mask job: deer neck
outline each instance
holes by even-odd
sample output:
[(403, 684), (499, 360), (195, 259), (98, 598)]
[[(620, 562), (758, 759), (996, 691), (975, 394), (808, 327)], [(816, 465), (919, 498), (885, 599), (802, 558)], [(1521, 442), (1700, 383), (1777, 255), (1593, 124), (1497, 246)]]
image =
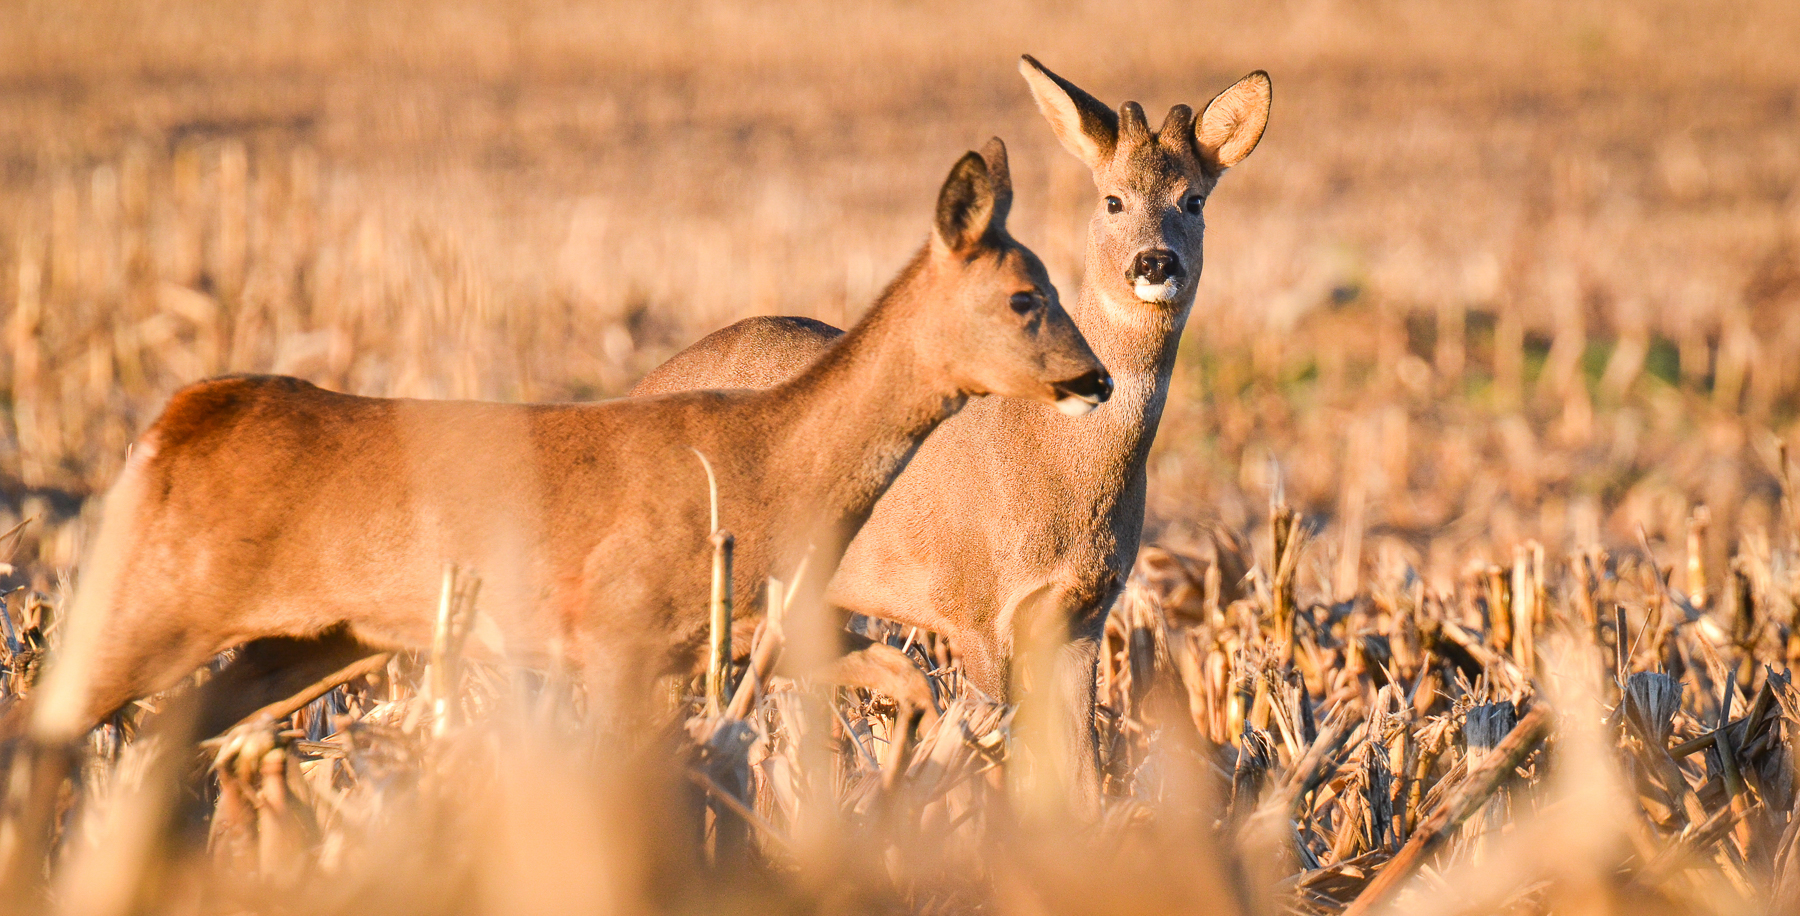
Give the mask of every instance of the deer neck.
[[(1046, 412), (1041, 406), (1009, 401), (999, 407), (1012, 417), (1007, 434), (1029, 443), (1040, 478), (1028, 484), (1035, 491), (1054, 479), (1058, 504), (1055, 527), (1068, 543), (1091, 544), (1100, 552), (1066, 556), (1076, 574), (1100, 576), (1105, 570), (1122, 577), (1135, 559), (1146, 507), (1146, 461), (1165, 405), (1179, 340), (1189, 313), (1191, 298), (1164, 307), (1112, 295), (1085, 283), (1069, 310), (1095, 354), (1111, 373), (1116, 387), (1111, 398), (1088, 416), (1070, 418)], [(1089, 250), (1090, 269), (1105, 262)]]
[(811, 516), (810, 529), (820, 550), (840, 551), (933, 428), (962, 408), (968, 396), (927, 356), (933, 332), (939, 332), (921, 312), (929, 303), (930, 290), (921, 253), (859, 323), (802, 374), (768, 392), (768, 402), (778, 414), (778, 438), (790, 472), (782, 498), (803, 500), (802, 517)]
[[(1084, 450), (1116, 472), (1140, 474), (1165, 404), (1180, 338), (1191, 307), (1191, 298), (1172, 306), (1159, 306), (1106, 292), (1091, 283), (1083, 285), (1071, 314), (1097, 356), (1113, 375), (1116, 390), (1110, 400), (1093, 414), (1068, 424), (1068, 432), (1084, 442)], [(1098, 263), (1090, 251), (1089, 264)]]

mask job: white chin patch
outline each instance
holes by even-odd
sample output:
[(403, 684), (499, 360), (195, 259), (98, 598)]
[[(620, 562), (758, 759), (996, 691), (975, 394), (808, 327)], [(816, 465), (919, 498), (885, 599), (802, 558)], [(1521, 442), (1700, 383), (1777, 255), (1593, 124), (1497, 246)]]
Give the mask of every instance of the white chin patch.
[(1068, 416), (1075, 417), (1083, 416), (1098, 407), (1099, 401), (1074, 395), (1066, 395), (1056, 400), (1055, 405), (1060, 412)]
[(1177, 295), (1180, 289), (1179, 282), (1173, 278), (1160, 283), (1152, 283), (1139, 279), (1134, 284), (1134, 293), (1142, 302), (1159, 303), (1172, 301)]

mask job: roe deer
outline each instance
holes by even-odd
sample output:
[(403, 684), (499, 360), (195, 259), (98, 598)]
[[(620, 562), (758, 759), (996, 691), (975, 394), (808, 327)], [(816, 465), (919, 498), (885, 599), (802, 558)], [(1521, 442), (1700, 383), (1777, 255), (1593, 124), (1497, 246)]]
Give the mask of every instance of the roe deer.
[[(455, 561), (484, 575), (483, 605), (506, 655), (528, 659), (560, 652), (579, 667), (596, 709), (612, 698), (641, 701), (658, 673), (690, 671), (706, 649), (710, 558), (709, 474), (716, 477), (718, 522), (735, 533), (736, 629), (754, 625), (767, 577), (790, 577), (810, 547), (815, 550), (800, 586), (820, 595), (845, 546), (922, 441), (971, 396), (999, 393), (1088, 410), (1110, 395), (1110, 378), (1062, 307), (1039, 260), (1004, 228), (1012, 193), (1003, 144), (997, 139), (957, 162), (940, 192), (932, 236), (856, 326), (804, 372), (766, 391), (696, 392), (594, 403), (517, 405), (356, 397), (282, 377), (229, 377), (179, 390), (141, 439), (108, 499), (93, 571), (71, 612), (72, 633), (31, 720), (40, 742), (70, 738), (135, 698), (169, 687), (223, 650), (254, 641), (279, 648), (244, 657), (329, 674), (351, 655), (430, 645), (442, 567)], [(878, 646), (901, 660), (861, 658), (844, 678), (919, 704), (932, 701), (923, 677), (890, 647)], [(251, 712), (268, 697), (209, 699)], [(311, 680), (285, 670), (263, 672), (293, 687)], [(214, 711), (213, 726), (236, 721)]]
[[(1067, 630), (1070, 644), (1057, 661), (1060, 688), (1074, 706), (1075, 779), (1089, 793), (1098, 788), (1092, 714), (1097, 643), (1108, 611), (1136, 557), (1145, 508), (1145, 467), (1202, 263), (1203, 205), (1223, 171), (1249, 154), (1261, 138), (1272, 98), (1268, 74), (1257, 70), (1213, 98), (1197, 120), (1186, 105), (1176, 105), (1153, 133), (1139, 105), (1127, 101), (1116, 113), (1026, 55), (1019, 66), (1039, 106), (1063, 146), (1090, 168), (1102, 199), (1090, 222), (1083, 287), (1069, 310), (1119, 384), (1108, 407), (1077, 423), (1035, 404), (997, 401), (973, 405), (926, 443), (854, 541), (830, 587), (829, 600), (845, 609), (946, 633), (956, 642), (972, 682), (994, 696), (1006, 696), (1014, 643), (1026, 600)], [(805, 369), (840, 333), (803, 319), (751, 318), (704, 338), (648, 375), (631, 394), (766, 385)]]

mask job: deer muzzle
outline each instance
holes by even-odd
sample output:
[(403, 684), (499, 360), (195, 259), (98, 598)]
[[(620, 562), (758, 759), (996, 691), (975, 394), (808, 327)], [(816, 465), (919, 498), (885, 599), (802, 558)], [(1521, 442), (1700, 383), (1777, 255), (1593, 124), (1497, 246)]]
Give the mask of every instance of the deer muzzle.
[(1178, 255), (1171, 250), (1159, 248), (1141, 251), (1133, 260), (1128, 276), (1132, 282), (1134, 294), (1142, 301), (1156, 303), (1172, 301), (1180, 292), (1186, 275)]
[(1056, 383), (1052, 387), (1057, 397), (1055, 403), (1058, 410), (1065, 415), (1080, 416), (1089, 412), (1110, 398), (1113, 391), (1113, 381), (1105, 370), (1096, 370), (1074, 378)]

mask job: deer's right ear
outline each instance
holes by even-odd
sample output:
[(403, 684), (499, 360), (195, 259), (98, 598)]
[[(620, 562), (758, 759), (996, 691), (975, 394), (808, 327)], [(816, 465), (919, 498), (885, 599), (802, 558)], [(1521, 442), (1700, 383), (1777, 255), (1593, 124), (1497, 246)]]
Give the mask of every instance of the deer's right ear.
[(965, 251), (980, 243), (990, 230), (997, 212), (995, 183), (985, 160), (978, 153), (968, 152), (956, 163), (940, 192), (935, 219), (935, 240), (949, 251)]
[(1029, 55), (1023, 55), (1019, 67), (1039, 108), (1063, 146), (1092, 170), (1097, 170), (1112, 157), (1118, 138), (1118, 116), (1114, 111), (1084, 91), (1045, 68)]
[(997, 136), (991, 138), (979, 152), (987, 165), (994, 198), (994, 211), (989, 223), (996, 229), (1002, 228), (1009, 213), (1013, 197), (1013, 191), (1007, 151), (1004, 142)]

